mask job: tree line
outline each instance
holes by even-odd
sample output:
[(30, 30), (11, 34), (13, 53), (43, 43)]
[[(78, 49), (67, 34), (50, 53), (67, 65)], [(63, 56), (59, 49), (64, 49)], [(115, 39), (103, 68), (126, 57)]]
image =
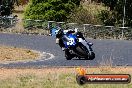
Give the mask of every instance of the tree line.
[(16, 6), (25, 4), (30, 0), (0, 0), (0, 16), (8, 16), (12, 14), (13, 10), (15, 5), (18, 5)]
[[(62, 21), (67, 21), (69, 17), (70, 14), (77, 8), (81, 6), (80, 4), (81, 0), (29, 0), (29, 1), (28, 5), (24, 14), (25, 16), (25, 20), (26, 18), (35, 19), (43, 19), (47, 20)], [(132, 1), (130, 0), (126, 0), (126, 3), (125, 0), (96, 0), (96, 1), (104, 4), (104, 5), (109, 8), (107, 10), (103, 10), (100, 12), (99, 13), (99, 18), (104, 25), (119, 26), (121, 26), (123, 21), (123, 16), (125, 20), (125, 26), (132, 26)], [(27, 1), (25, 0), (0, 0), (0, 12), (2, 16), (3, 14), (4, 13), (6, 14), (3, 15), (8, 15), (11, 14), (14, 7), (14, 4), (18, 4), (17, 5), (21, 2), (21, 3)], [(125, 16), (124, 13), (124, 5), (125, 7)], [(4, 8), (6, 12), (4, 12), (4, 11), (3, 8)]]
[[(125, 21), (125, 24), (123, 25), (131, 27), (132, 25), (132, 1), (130, 0), (102, 0), (102, 3), (106, 4), (104, 5), (110, 8), (109, 9), (109, 10), (102, 11), (100, 15), (101, 15), (100, 18), (105, 25), (112, 25), (112, 26), (116, 25), (121, 26), (123, 22), (123, 17)], [(125, 16), (124, 13), (124, 9), (125, 11)]]

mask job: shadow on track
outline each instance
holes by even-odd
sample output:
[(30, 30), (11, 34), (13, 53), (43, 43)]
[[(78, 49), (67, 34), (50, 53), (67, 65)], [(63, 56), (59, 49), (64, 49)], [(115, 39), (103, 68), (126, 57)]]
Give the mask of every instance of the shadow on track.
[(84, 59), (74, 58), (71, 60), (87, 60), (92, 61), (89, 59)]

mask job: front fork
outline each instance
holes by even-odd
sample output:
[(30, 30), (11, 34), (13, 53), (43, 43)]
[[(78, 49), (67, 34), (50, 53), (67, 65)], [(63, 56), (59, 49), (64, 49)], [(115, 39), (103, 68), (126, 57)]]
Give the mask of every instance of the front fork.
[[(86, 44), (90, 47), (88, 48), (90, 55), (93, 51), (92, 46), (93, 44), (90, 42), (89, 42)], [(86, 42), (87, 42), (87, 41), (86, 40)]]

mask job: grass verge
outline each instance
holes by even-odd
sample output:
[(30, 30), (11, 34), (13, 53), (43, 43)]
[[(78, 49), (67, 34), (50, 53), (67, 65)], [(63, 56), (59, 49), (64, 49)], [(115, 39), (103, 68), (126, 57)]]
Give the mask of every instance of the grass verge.
[[(40, 69), (0, 69), (0, 88), (132, 88), (132, 84), (131, 83), (129, 84), (86, 84), (82, 86), (78, 85), (76, 82), (75, 75), (76, 77), (76, 68), (44, 68)], [(132, 67), (99, 67), (95, 68), (85, 68), (87, 69), (87, 73), (90, 74), (90, 73), (99, 74), (103, 73), (105, 74), (109, 73), (118, 74), (116, 73), (124, 74), (122, 73), (132, 74)]]
[(38, 52), (27, 49), (25, 49), (13, 47), (0, 45), (0, 62), (11, 61), (18, 61), (29, 60), (33, 60), (39, 57), (39, 53)]

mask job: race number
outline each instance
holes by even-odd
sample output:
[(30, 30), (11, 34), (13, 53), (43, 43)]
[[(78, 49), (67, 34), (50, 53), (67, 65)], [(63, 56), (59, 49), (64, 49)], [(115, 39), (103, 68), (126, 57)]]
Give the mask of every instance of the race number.
[(67, 45), (74, 45), (75, 42), (73, 38), (69, 38), (69, 42), (68, 40)]

